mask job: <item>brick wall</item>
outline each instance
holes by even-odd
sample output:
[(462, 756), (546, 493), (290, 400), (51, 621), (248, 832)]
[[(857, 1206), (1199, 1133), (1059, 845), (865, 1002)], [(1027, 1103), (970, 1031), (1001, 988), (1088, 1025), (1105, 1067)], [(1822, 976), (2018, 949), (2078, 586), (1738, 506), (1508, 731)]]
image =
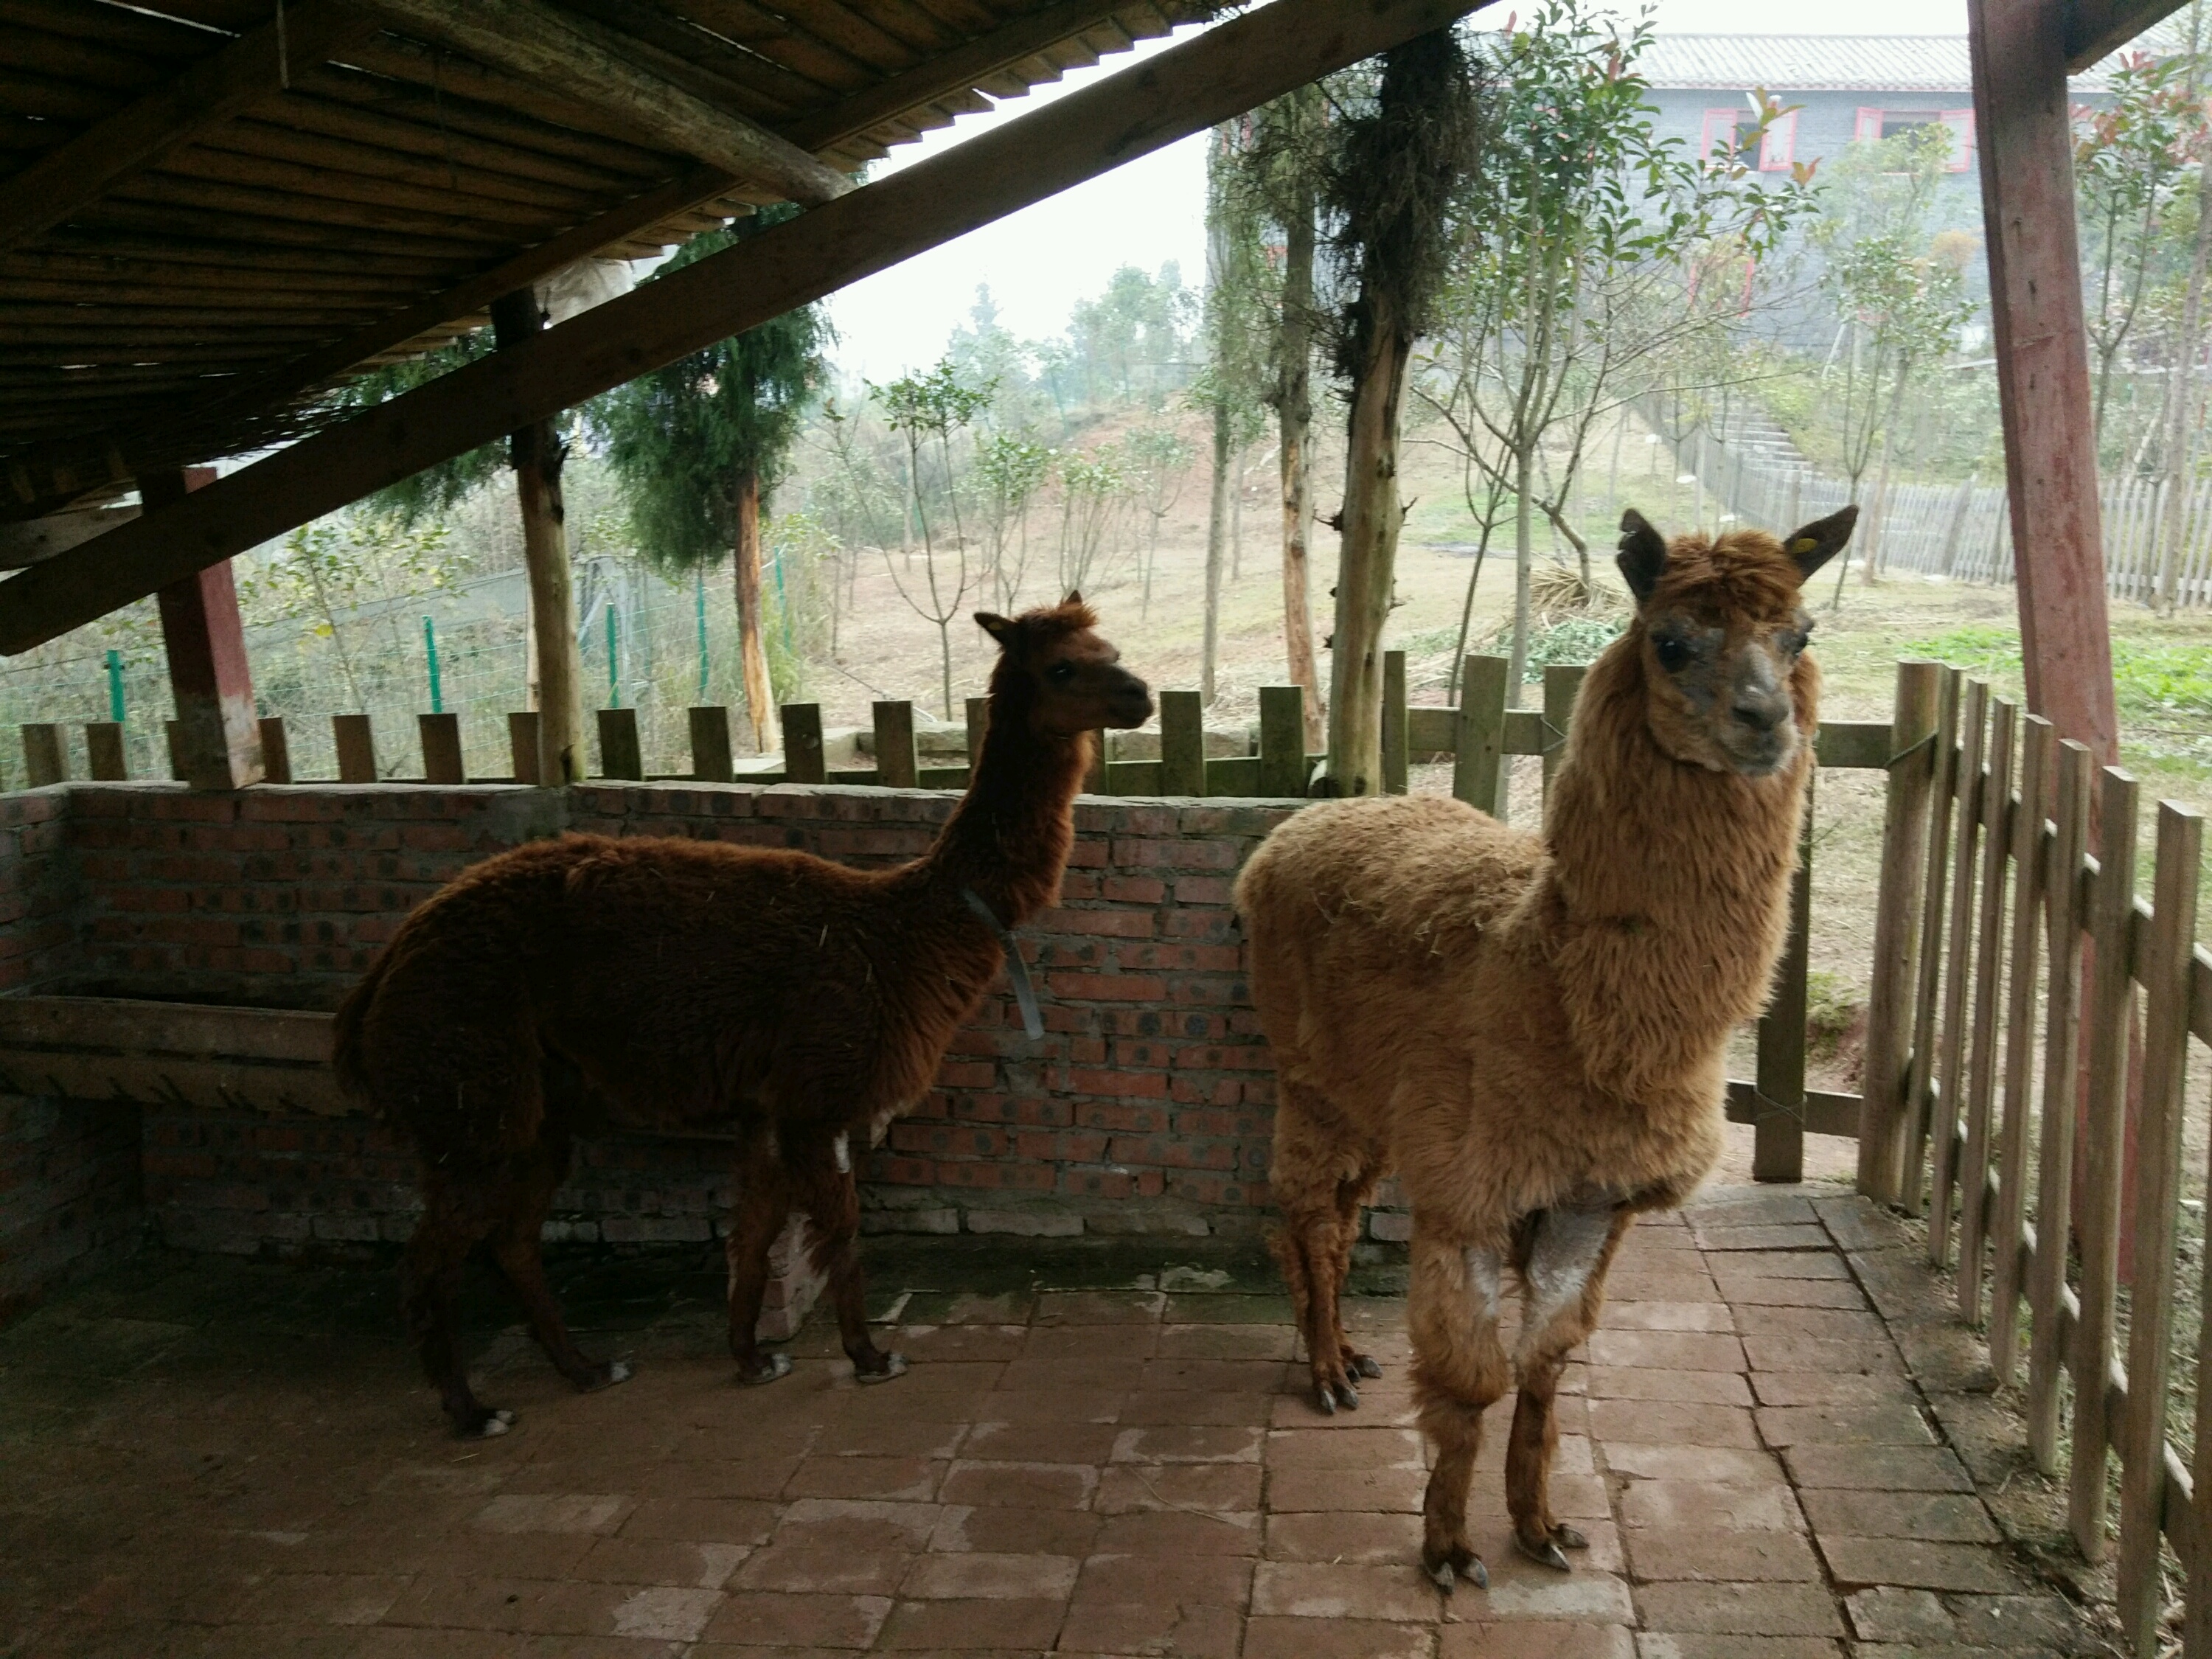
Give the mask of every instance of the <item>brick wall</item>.
[[(1249, 1235), (1262, 1223), (1273, 1079), (1242, 975), (1242, 950), (1228, 904), (1234, 871), (1287, 808), (1273, 804), (1085, 799), (1076, 808), (1077, 838), (1059, 905), (1024, 931), (1022, 945), (1043, 1000), (1046, 1037), (1029, 1042), (1006, 997), (995, 993), (954, 1042), (933, 1094), (864, 1163), (866, 1224), (872, 1231)], [(497, 787), (307, 786), (208, 796), (151, 785), (78, 785), (0, 801), (45, 804), (38, 856), (60, 861), (27, 885), (40, 894), (0, 927), (15, 984), (307, 1007), (331, 1007), (414, 905), (469, 862), (563, 828), (613, 835), (669, 834), (805, 849), (857, 866), (893, 864), (923, 850), (953, 806), (951, 794), (859, 788), (724, 786), (588, 786), (562, 793)], [(362, 1121), (284, 1120), (149, 1109), (143, 1127), (147, 1197), (167, 1238), (198, 1248), (292, 1249), (388, 1240), (404, 1232), (414, 1204), (407, 1160)], [(588, 1148), (561, 1200), (554, 1236), (618, 1243), (708, 1239), (728, 1200), (727, 1149), (714, 1144), (615, 1136)]]

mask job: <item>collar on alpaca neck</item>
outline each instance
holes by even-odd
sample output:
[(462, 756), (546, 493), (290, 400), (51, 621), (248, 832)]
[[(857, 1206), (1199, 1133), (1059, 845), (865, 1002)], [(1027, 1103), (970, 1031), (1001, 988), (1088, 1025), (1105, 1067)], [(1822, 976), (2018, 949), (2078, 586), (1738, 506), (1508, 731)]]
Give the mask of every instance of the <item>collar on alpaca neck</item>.
[(961, 895), (968, 908), (988, 925), (999, 939), (1004, 952), (1007, 975), (1024, 1022), (1025, 1034), (1031, 1042), (1041, 1039), (1044, 1034), (1037, 1000), (1012, 932), (1000, 922), (990, 905), (971, 886), (962, 886)]

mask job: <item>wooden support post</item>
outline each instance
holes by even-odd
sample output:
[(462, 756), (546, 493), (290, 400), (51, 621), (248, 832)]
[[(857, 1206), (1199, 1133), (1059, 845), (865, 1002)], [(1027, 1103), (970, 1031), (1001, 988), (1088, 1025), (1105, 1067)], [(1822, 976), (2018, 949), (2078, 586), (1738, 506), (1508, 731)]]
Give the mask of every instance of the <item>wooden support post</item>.
[(123, 723), (114, 721), (87, 722), (84, 730), (89, 776), (94, 781), (126, 781), (129, 775)]
[[(582, 674), (560, 474), (566, 453), (550, 417), (517, 427), (509, 435), (509, 455), (516, 482), (536, 665), (539, 753), (536, 781), (552, 787), (578, 782), (585, 778)], [(526, 288), (493, 301), (490, 312), (499, 352), (520, 351), (537, 337), (543, 319), (534, 295)]]
[(2075, 134), (2067, 82), (2065, 7), (2046, 0), (1968, 0), (1968, 21), (1994, 336), (2028, 706), (2051, 720), (2060, 737), (2085, 742), (2100, 764), (2117, 760), (2117, 726), (2100, 534), (2096, 447), (2076, 225), (2073, 150)]
[(1753, 1167), (1753, 1181), (1796, 1182), (1802, 1179), (1805, 1125), (1810, 878), (1816, 769), (1808, 778), (1796, 866), (1790, 887), (1790, 922), (1783, 953), (1777, 966), (1771, 999), (1758, 1024), (1756, 1070), (1757, 1101)]
[(689, 710), (689, 730), (692, 762), (692, 777), (698, 781), (730, 782), (734, 776), (732, 751), (728, 708), (718, 705), (692, 706)]
[(1164, 690), (1158, 694), (1162, 769), (1161, 791), (1164, 795), (1198, 797), (1206, 794), (1205, 764), (1205, 740), (1201, 694), (1193, 690)]
[(599, 776), (613, 780), (641, 781), (644, 776), (635, 708), (618, 708), (595, 710), (600, 757)]
[(1259, 689), (1260, 721), (1260, 794), (1264, 797), (1303, 799), (1307, 794), (1308, 767), (1304, 745), (1304, 688), (1293, 684), (1286, 686), (1263, 686)]
[(1583, 665), (1553, 665), (1544, 669), (1543, 743), (1542, 778), (1545, 799), (1548, 803), (1550, 787), (1565, 753), (1576, 699), (1587, 669)]
[(781, 710), (786, 782), (818, 784), (826, 782), (826, 765), (819, 704), (782, 704)]
[(21, 731), (27, 777), (27, 787), (38, 788), (66, 781), (69, 777), (66, 747), (60, 726), (51, 723), (22, 724)]
[(1504, 718), (1509, 690), (1510, 660), (1501, 656), (1468, 656), (1462, 660), (1452, 794), (1457, 799), (1503, 821), (1505, 800), (1503, 756)]
[(173, 718), (163, 721), (168, 780), (175, 781), (184, 781), (185, 777), (182, 756), (180, 723)]
[(1109, 733), (1103, 728), (1091, 732), (1089, 763), (1084, 781), (1084, 793), (1100, 795), (1110, 793), (1110, 775), (1108, 769)]
[(1402, 651), (1388, 651), (1384, 653), (1382, 720), (1382, 747), (1383, 787), (1386, 793), (1405, 794), (1409, 788), (1407, 678), (1406, 653)]
[(507, 715), (510, 743), (511, 763), (515, 783), (536, 787), (542, 782), (541, 766), (540, 714), (533, 711), (512, 711)]
[[(2203, 841), (2202, 816), (2166, 801), (2160, 803), (2153, 913), (2138, 967), (2147, 1011), (2134, 1267), (2130, 1315), (2128, 1414), (2123, 1431), (2118, 1602), (2123, 1628), (2135, 1653), (2149, 1656), (2158, 1650), (2164, 1599), (2160, 1561), (2160, 1523), (2166, 1492), (2164, 1455), (2174, 1330), (2174, 1270), (2184, 1145), (2191, 979)], [(2203, 1596), (2211, 1588), (2192, 1577), (2189, 1593)]]
[(258, 721), (264, 758), (264, 783), (288, 785), (294, 781), (289, 756), (289, 742), (283, 717), (266, 715)]
[(424, 781), (428, 784), (458, 785), (466, 781), (458, 714), (441, 712), (418, 714), (418, 734), (424, 763)]
[(2010, 853), (2014, 871), (2013, 910), (2005, 1032), (2004, 1089), (1998, 1152), (1998, 1198), (1993, 1225), (1993, 1279), (1988, 1334), (1991, 1364), (1999, 1389), (2011, 1388), (2017, 1364), (2019, 1301), (2024, 1291), (2020, 1259), (2025, 1229), (2029, 1097), (2033, 1070), (2033, 1019), (2037, 994), (2038, 934), (2048, 871), (2044, 854), (2045, 805), (2055, 763), (2051, 724), (2038, 716), (2028, 716), (2022, 750), (2017, 806), (2011, 827)]
[(966, 698), (964, 702), (965, 744), (971, 781), (980, 766), (985, 740), (988, 733), (990, 702), (988, 696)]
[(332, 715), (332, 729), (341, 782), (349, 784), (375, 783), (379, 779), (371, 718), (366, 714)]
[(1878, 1201), (1893, 1201), (1901, 1183), (1899, 1164), (1905, 1115), (1905, 1088), (1911, 1000), (1917, 976), (1927, 829), (1927, 801), (1933, 778), (1930, 752), (1942, 668), (1934, 662), (1905, 662), (1899, 665), (1892, 732), (1866, 1039), (1856, 1188)]
[(2027, 1418), (2029, 1448), (2039, 1472), (2050, 1476), (2057, 1472), (2060, 1409), (2059, 1376), (2063, 1358), (2059, 1312), (2067, 1276), (2080, 1043), (2079, 1016), (2084, 933), (2089, 918), (2081, 875), (2088, 842), (2094, 774), (2093, 758), (2086, 745), (2068, 738), (2057, 744), (2056, 832), (2045, 878), (2048, 949), (2045, 1050), (2040, 1115), (2036, 1255), (2030, 1287), (2031, 1328)]
[(913, 788), (919, 786), (919, 762), (912, 702), (903, 700), (874, 701), (872, 708), (878, 784), (889, 787)]
[[(185, 780), (195, 789), (229, 790), (259, 782), (264, 776), (256, 706), (230, 563), (225, 560), (161, 586), (156, 596), (179, 733), (179, 755)], [(139, 481), (144, 511), (150, 514), (176, 503), (216, 478), (212, 466), (145, 473)]]
[[(2087, 1113), (2078, 1225), (2080, 1249), (2079, 1307), (2069, 1364), (2075, 1388), (2069, 1469), (2069, 1520), (2075, 1543), (2088, 1561), (2100, 1561), (2106, 1553), (2108, 1398), (2105, 1383), (2112, 1353), (2118, 1291), (2122, 1176), (2133, 994), (2127, 958), (2134, 898), (2135, 835), (2139, 790), (2136, 779), (2118, 768), (2101, 772), (2099, 817), (2101, 847), (2092, 914), (2094, 974), (2083, 1015), (2089, 1036)], [(2064, 1251), (2064, 1236), (2051, 1240), (2053, 1250)]]
[(1936, 1062), (1951, 848), (1950, 833), (1958, 783), (1958, 726), (1962, 681), (1955, 671), (1945, 667), (1939, 696), (1926, 862), (1922, 887), (1923, 911), (1918, 953), (1918, 975), (1911, 1006), (1905, 1112), (1905, 1137), (1898, 1200), (1910, 1212), (1920, 1213), (1926, 1200), (1922, 1178), (1929, 1128)]

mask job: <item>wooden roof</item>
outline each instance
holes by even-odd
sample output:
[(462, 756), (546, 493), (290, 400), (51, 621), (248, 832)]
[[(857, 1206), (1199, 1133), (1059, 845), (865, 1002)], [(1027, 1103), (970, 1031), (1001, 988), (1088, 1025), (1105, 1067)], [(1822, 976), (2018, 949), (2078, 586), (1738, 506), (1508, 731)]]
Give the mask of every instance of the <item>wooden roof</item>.
[(768, 200), (821, 200), (887, 149), (1215, 8), (1203, 0), (0, 0), (0, 518), (26, 519), (116, 494), (140, 472), (245, 452), (301, 431), (313, 393), (365, 366), (419, 351), (479, 322), (488, 302), (585, 257), (645, 255)]

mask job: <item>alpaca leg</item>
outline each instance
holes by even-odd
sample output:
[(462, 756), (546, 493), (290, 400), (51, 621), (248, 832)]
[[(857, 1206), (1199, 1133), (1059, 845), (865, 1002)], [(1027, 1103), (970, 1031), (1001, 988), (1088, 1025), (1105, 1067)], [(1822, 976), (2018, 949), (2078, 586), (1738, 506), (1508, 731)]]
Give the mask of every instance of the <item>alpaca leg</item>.
[(457, 1193), (449, 1184), (426, 1184), (427, 1207), (403, 1255), (400, 1275), (402, 1316), (428, 1378), (440, 1391), (442, 1407), (463, 1437), (484, 1437), (505, 1433), (515, 1419), (514, 1412), (483, 1406), (471, 1393), (460, 1351), (456, 1310), (463, 1267), (470, 1250), (491, 1228), (478, 1192)]
[(1532, 1559), (1563, 1571), (1571, 1567), (1564, 1550), (1587, 1547), (1587, 1541), (1577, 1529), (1554, 1522), (1549, 1509), (1548, 1479), (1557, 1440), (1555, 1391), (1568, 1354), (1588, 1336), (1601, 1310), (1604, 1282), (1612, 1255), (1633, 1218), (1631, 1212), (1600, 1203), (1578, 1207), (1561, 1206), (1542, 1212), (1527, 1240), (1519, 1267), (1524, 1285), (1524, 1327), (1516, 1358), (1522, 1378), (1506, 1458), (1506, 1495), (1517, 1548)]
[(1306, 1346), (1316, 1407), (1332, 1416), (1340, 1405), (1356, 1409), (1359, 1401), (1338, 1315), (1339, 1293), (1352, 1242), (1342, 1222), (1340, 1194), (1348, 1162), (1325, 1127), (1334, 1115), (1322, 1096), (1303, 1085), (1285, 1081), (1281, 1086), (1269, 1181), (1282, 1219), (1269, 1242), (1291, 1291), (1300, 1334)]
[(593, 1391), (625, 1380), (632, 1374), (629, 1364), (622, 1361), (592, 1362), (575, 1345), (544, 1274), (542, 1256), (543, 1228), (553, 1195), (567, 1172), (570, 1151), (565, 1138), (541, 1144), (523, 1157), (491, 1241), (494, 1256), (525, 1310), (532, 1334), (560, 1373), (581, 1392)]
[(1348, 1273), (1352, 1249), (1357, 1241), (1361, 1212), (1371, 1200), (1379, 1177), (1378, 1165), (1368, 1164), (1353, 1181), (1340, 1182), (1337, 1190), (1338, 1227), (1330, 1300), (1331, 1314), (1346, 1376), (1377, 1379), (1382, 1372), (1377, 1361), (1355, 1346), (1342, 1325), (1340, 1297)]
[(888, 1381), (906, 1372), (908, 1364), (901, 1354), (878, 1350), (869, 1335), (865, 1311), (865, 1280), (857, 1248), (859, 1211), (856, 1183), (851, 1169), (848, 1138), (842, 1133), (833, 1141), (829, 1159), (811, 1160), (803, 1176), (801, 1198), (811, 1224), (810, 1255), (817, 1269), (825, 1272), (844, 1351), (854, 1364), (856, 1381), (864, 1384)]
[(770, 1252), (789, 1215), (793, 1194), (781, 1164), (771, 1146), (756, 1148), (747, 1157), (741, 1176), (741, 1194), (725, 1245), (728, 1270), (728, 1339), (741, 1383), (759, 1385), (788, 1374), (792, 1362), (785, 1352), (764, 1352), (758, 1345), (757, 1328), (766, 1291)]
[(1506, 1391), (1510, 1370), (1497, 1329), (1503, 1259), (1492, 1249), (1465, 1248), (1426, 1233), (1417, 1218), (1408, 1315), (1413, 1349), (1413, 1385), (1422, 1426), (1437, 1453), (1424, 1498), (1423, 1568), (1447, 1593), (1462, 1578), (1486, 1586), (1487, 1571), (1472, 1547), (1466, 1527), (1467, 1504), (1480, 1443), (1482, 1412)]

